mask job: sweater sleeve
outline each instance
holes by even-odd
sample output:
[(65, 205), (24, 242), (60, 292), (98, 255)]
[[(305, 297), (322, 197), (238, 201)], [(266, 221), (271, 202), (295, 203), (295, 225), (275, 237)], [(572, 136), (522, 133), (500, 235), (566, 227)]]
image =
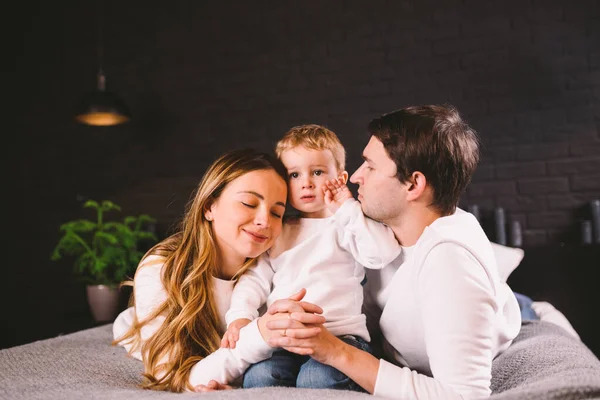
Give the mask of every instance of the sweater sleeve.
[(351, 253), (357, 261), (365, 267), (371, 269), (382, 269), (400, 255), (401, 248), (391, 229), (382, 223), (373, 220), (365, 216), (362, 211), (360, 203), (354, 199), (348, 199), (337, 211), (335, 215), (335, 222), (338, 229), (340, 246)]
[(240, 330), (240, 337), (234, 349), (225, 348), (221, 348), (216, 351), (195, 364), (191, 369), (188, 381), (192, 388), (201, 384), (206, 385), (211, 379), (223, 384), (230, 383), (242, 375), (249, 366), (253, 364), (269, 358), (272, 354), (273, 350), (263, 339), (258, 328), (257, 320), (255, 320)]
[(374, 394), (383, 396), (408, 399), (455, 398), (469, 399), (474, 398), (486, 398), (490, 396), (491, 371), (495, 342), (495, 317), (497, 307), (491, 283), (483, 266), (465, 249), (453, 243), (444, 243), (435, 247), (428, 255), (417, 279), (416, 294), (424, 330), (424, 341), (431, 371), (433, 377), (422, 375), (408, 369), (395, 366), (382, 360), (379, 369)]
[(239, 279), (232, 293), (230, 307), (225, 316), (225, 319), (228, 326), (235, 320), (242, 318), (253, 320), (258, 317), (258, 310), (266, 301), (271, 290), (271, 286), (274, 273), (268, 254), (263, 254), (259, 259), (256, 265), (246, 271)]
[[(142, 263), (138, 269), (134, 279), (135, 303), (135, 312), (138, 321), (144, 321), (159, 307), (167, 300), (167, 294), (161, 280), (161, 272), (164, 262), (164, 258), (157, 256), (148, 256)], [(152, 337), (159, 329), (162, 325), (166, 317), (162, 313), (143, 326), (140, 333), (142, 344)]]

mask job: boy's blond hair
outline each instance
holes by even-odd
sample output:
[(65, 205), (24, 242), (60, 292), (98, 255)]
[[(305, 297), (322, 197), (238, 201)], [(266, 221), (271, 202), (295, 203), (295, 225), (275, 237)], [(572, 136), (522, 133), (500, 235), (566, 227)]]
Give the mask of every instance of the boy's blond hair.
[(314, 150), (328, 150), (332, 153), (336, 166), (340, 172), (345, 170), (345, 162), (346, 156), (344, 148), (336, 134), (330, 130), (322, 126), (314, 124), (309, 124), (292, 127), (277, 144), (275, 150), (277, 157), (280, 158), (283, 152), (299, 146)]

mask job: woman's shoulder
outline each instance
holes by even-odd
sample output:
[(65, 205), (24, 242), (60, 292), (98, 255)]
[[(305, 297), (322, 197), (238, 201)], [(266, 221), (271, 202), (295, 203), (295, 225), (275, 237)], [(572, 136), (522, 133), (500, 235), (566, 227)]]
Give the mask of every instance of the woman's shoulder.
[(136, 272), (135, 279), (146, 278), (157, 276), (159, 276), (163, 266), (166, 260), (166, 257), (158, 255), (147, 255), (140, 263)]
[(143, 259), (140, 263), (139, 268), (154, 267), (161, 267), (166, 261), (166, 257), (164, 256), (152, 254), (153, 255), (149, 255)]

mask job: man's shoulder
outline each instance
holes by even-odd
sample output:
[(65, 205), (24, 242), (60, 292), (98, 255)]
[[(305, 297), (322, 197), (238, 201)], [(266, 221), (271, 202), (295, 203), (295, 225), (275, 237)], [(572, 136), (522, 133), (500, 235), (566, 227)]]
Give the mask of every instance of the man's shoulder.
[(443, 244), (447, 251), (454, 251), (459, 254), (467, 251), (479, 259), (487, 261), (493, 254), (490, 242), (476, 218), (471, 214), (457, 210), (456, 213), (450, 216), (440, 218), (426, 228), (417, 243), (417, 253), (425, 258), (429, 252), (436, 247)]
[(489, 244), (489, 241), (477, 219), (471, 214), (458, 209), (455, 213), (451, 215), (439, 218), (425, 229), (418, 242), (439, 241), (447, 241), (459, 244), (477, 242)]

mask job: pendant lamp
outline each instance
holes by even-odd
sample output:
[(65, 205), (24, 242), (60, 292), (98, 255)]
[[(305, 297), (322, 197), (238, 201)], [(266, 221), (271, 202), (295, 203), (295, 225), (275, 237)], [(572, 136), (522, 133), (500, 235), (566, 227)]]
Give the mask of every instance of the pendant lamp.
[[(128, 121), (133, 116), (125, 103), (115, 94), (107, 90), (106, 81), (106, 76), (102, 68), (103, 60), (102, 22), (98, 22), (98, 58), (99, 68), (97, 78), (97, 85), (96, 90), (83, 96), (76, 108), (76, 114), (75, 119), (79, 122), (87, 125), (98, 126), (110, 126), (120, 124)], [(103, 13), (98, 5), (98, 17), (101, 19)], [(97, 0), (99, 4), (103, 0)]]

